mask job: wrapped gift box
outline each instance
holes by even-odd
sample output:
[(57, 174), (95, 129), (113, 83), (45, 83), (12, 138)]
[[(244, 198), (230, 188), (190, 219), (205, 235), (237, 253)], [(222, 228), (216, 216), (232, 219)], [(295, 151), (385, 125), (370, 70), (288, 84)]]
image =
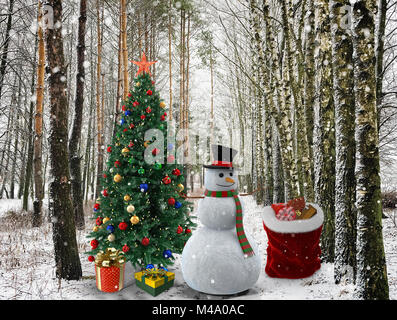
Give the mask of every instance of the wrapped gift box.
[(167, 271), (149, 270), (148, 271), (144, 270), (136, 273), (135, 274), (136, 283), (138, 287), (149, 293), (153, 296), (156, 296), (173, 286), (175, 277), (175, 274)]
[(107, 249), (106, 252), (102, 252), (98, 253), (95, 261), (96, 281), (97, 288), (101, 291), (106, 292), (115, 292), (119, 291), (124, 288), (125, 266), (125, 262), (124, 257), (120, 251), (113, 249)]
[[(320, 255), (321, 251), (319, 244), (324, 218), (323, 212), (319, 206), (315, 204), (310, 204), (317, 210), (317, 214), (308, 219), (302, 220), (285, 221), (277, 219), (275, 210), (270, 206), (265, 207), (262, 214), (263, 225), (268, 237), (267, 260), (265, 271), (270, 277), (295, 279), (304, 278), (310, 276), (321, 267)], [(280, 203), (272, 206), (276, 208)]]

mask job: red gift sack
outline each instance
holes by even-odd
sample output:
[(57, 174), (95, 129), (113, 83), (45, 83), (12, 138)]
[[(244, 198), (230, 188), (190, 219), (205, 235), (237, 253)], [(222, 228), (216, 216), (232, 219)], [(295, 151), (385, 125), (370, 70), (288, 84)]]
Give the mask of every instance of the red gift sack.
[[(268, 237), (267, 260), (265, 271), (270, 277), (294, 279), (304, 278), (310, 276), (321, 267), (320, 255), (321, 251), (319, 244), (324, 218), (323, 212), (318, 205), (310, 204), (317, 209), (317, 213), (309, 219), (303, 220), (284, 221), (276, 219), (276, 213), (271, 206), (265, 207), (262, 215), (263, 225)], [(283, 204), (272, 205), (277, 210), (283, 207)]]

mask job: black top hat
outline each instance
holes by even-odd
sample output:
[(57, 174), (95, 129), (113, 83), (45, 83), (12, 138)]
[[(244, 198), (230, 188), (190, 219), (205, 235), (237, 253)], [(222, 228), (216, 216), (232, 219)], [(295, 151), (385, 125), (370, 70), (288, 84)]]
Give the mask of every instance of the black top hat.
[(219, 145), (211, 145), (212, 152), (213, 156), (213, 161), (211, 165), (203, 165), (203, 167), (208, 168), (216, 169), (223, 168), (228, 168), (232, 169), (234, 167), (232, 163), (233, 159), (238, 152), (237, 150), (227, 147)]

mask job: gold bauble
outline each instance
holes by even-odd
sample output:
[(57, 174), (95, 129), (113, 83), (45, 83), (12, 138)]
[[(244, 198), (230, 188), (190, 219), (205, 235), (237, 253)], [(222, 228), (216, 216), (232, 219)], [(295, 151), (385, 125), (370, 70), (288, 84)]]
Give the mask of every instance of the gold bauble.
[(183, 184), (179, 184), (177, 185), (179, 192), (181, 192), (185, 189), (184, 188)]
[(114, 234), (110, 234), (108, 237), (108, 241), (111, 242), (115, 241), (115, 235)]
[(131, 198), (129, 195), (125, 195), (124, 197), (124, 201), (128, 202), (129, 200), (130, 202)]
[(140, 87), (141, 83), (139, 82), (138, 81), (135, 85), (136, 87)]
[(117, 182), (121, 182), (122, 178), (123, 177), (119, 174), (116, 174), (114, 177), (114, 182), (119, 183)]
[(135, 211), (135, 207), (133, 205), (129, 205), (127, 208), (127, 212), (130, 213), (134, 212)]
[(134, 225), (138, 224), (140, 220), (138, 216), (135, 215), (131, 217), (130, 222)]
[(125, 148), (122, 149), (122, 154), (125, 155), (128, 153), (129, 153), (129, 149), (125, 147)]
[(96, 232), (100, 229), (99, 228), (98, 226), (94, 226), (93, 229), (94, 232)]
[(163, 101), (161, 102), (160, 103), (160, 108), (165, 108), (166, 107), (166, 103)]
[(106, 222), (110, 221), (110, 218), (106, 217), (105, 217), (102, 222), (104, 223), (102, 224), (108, 223)]

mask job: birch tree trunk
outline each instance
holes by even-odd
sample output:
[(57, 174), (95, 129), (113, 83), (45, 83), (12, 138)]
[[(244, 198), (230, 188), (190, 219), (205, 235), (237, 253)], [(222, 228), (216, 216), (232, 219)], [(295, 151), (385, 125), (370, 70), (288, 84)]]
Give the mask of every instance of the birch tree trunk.
[(71, 138), (69, 144), (69, 155), (72, 189), (74, 213), (76, 226), (79, 230), (83, 230), (85, 225), (84, 218), (83, 198), (81, 180), (81, 163), (80, 159), (79, 148), (81, 141), (82, 120), (84, 103), (84, 92), (85, 72), (84, 68), (85, 54), (85, 35), (87, 15), (87, 11), (86, 0), (80, 0), (80, 11), (78, 31), (77, 60), (76, 87), (75, 108), (75, 112)]
[(172, 106), (173, 100), (172, 102), (173, 98), (172, 77), (172, 0), (169, 1), (169, 6), (168, 11), (169, 9), (168, 16), (168, 35), (169, 55), (168, 59), (169, 67), (169, 121), (173, 121), (173, 104)]
[(354, 98), (353, 49), (351, 35), (346, 17), (350, 3), (349, 0), (332, 0), (330, 4), (331, 21), (332, 45), (333, 87), (334, 92), (335, 114), (336, 155), (335, 206), (335, 253), (334, 276), (336, 283), (354, 283), (356, 271), (356, 246), (356, 238), (355, 193), (355, 177), (354, 173), (355, 159), (354, 118)]
[(123, 88), (124, 90), (123, 95), (123, 99), (126, 99), (129, 91), (128, 70), (128, 57), (127, 36), (127, 12), (126, 14), (127, 7), (126, 0), (121, 0), (121, 24), (122, 30), (121, 28), (122, 40), (122, 46), (123, 68)]
[(387, 0), (378, 0), (378, 12), (376, 42), (376, 92), (378, 115), (377, 120), (378, 131), (380, 127), (380, 122), (381, 108), (383, 100), (383, 84), (384, 72), (383, 68), (384, 54), (384, 40), (386, 28)]
[(59, 28), (46, 28), (46, 52), (50, 73), (48, 78), (49, 84), (50, 106), (50, 131), (51, 133), (49, 137), (51, 172), (53, 179), (50, 185), (50, 212), (53, 229), (53, 237), (56, 267), (56, 277), (69, 280), (76, 280), (80, 279), (82, 275), (82, 271), (78, 253), (72, 200), (70, 194), (68, 152), (67, 144), (68, 138), (68, 117), (67, 92), (66, 69), (64, 56), (62, 32), (62, 0), (49, 0), (48, 3), (53, 8), (54, 22), (59, 24)]
[(377, 123), (376, 95), (375, 46), (374, 32), (376, 5), (376, 0), (360, 0), (353, 3), (353, 42), (354, 52), (355, 98), (356, 108), (355, 112), (356, 165), (355, 171), (357, 182), (356, 192), (357, 218), (357, 296), (362, 299), (389, 299), (389, 291), (382, 233), (382, 209), (380, 179), (379, 150), (379, 143)]
[(315, 5), (316, 39), (316, 53), (315, 57), (316, 83), (315, 116), (314, 158), (315, 168), (315, 202), (324, 210), (324, 222), (321, 240), (322, 257), (325, 262), (334, 262), (335, 208), (334, 209), (335, 190), (335, 153), (334, 106), (332, 96), (332, 74), (331, 63), (332, 61), (330, 33), (329, 4), (327, 0), (318, 0)]

